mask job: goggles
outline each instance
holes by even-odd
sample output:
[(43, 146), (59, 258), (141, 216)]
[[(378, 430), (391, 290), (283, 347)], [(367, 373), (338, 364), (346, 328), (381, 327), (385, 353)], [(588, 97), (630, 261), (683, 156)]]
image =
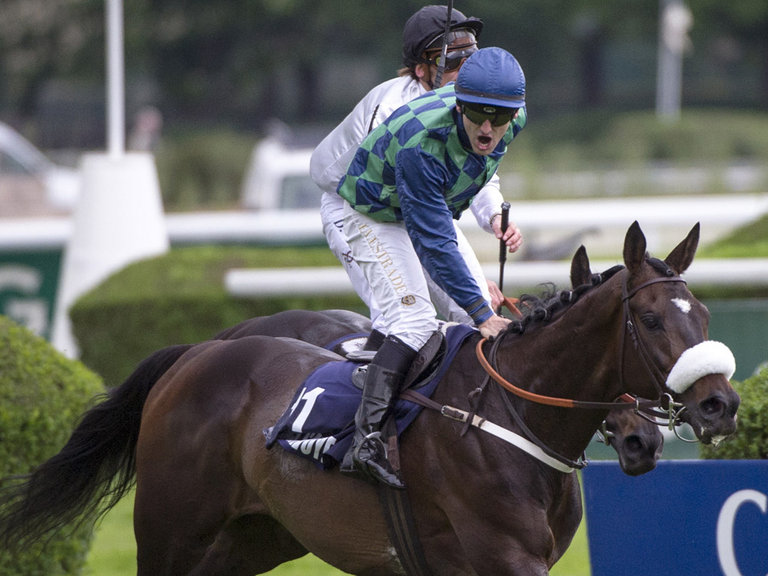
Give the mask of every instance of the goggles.
[[(476, 43), (472, 43), (453, 47), (450, 47), (446, 55), (444, 67), (444, 71), (453, 71), (459, 68), (465, 59), (478, 50)], [(427, 54), (426, 62), (431, 65), (439, 68), (442, 61), (442, 54), (439, 52), (432, 57)]]
[[(474, 31), (468, 28), (463, 28), (449, 31), (445, 37), (450, 50), (452, 44), (461, 42), (462, 46), (476, 43), (476, 37)], [(441, 50), (444, 36), (443, 34), (439, 34), (430, 41), (423, 50), (426, 51)]]
[(497, 127), (505, 124), (511, 122), (519, 108), (505, 108), (487, 105), (469, 103), (457, 100), (457, 104), (461, 105), (462, 114), (468, 118), (473, 123), (479, 126), (483, 124), (486, 120), (490, 121), (491, 125)]

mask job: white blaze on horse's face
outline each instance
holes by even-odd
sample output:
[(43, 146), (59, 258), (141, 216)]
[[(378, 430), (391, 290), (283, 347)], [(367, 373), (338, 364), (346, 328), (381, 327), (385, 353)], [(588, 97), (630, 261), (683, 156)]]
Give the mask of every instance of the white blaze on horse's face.
[(691, 309), (691, 304), (688, 300), (680, 298), (672, 298), (672, 302), (679, 310), (685, 314), (689, 313)]

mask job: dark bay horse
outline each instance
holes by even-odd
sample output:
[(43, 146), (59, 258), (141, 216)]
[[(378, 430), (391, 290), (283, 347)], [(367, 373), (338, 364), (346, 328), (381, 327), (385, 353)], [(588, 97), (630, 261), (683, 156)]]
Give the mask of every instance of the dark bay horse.
[[(0, 537), (5, 545), (40, 537), (67, 521), (108, 508), (136, 480), (135, 524), (139, 575), (248, 575), (261, 573), (310, 552), (346, 572), (366, 576), (405, 574), (389, 540), (375, 487), (332, 470), (323, 472), (308, 461), (265, 446), (263, 430), (276, 422), (307, 375), (323, 363), (341, 359), (337, 354), (297, 340), (262, 336), (247, 336), (233, 340), (214, 340), (190, 347), (181, 357), (163, 363), (164, 352), (143, 362), (128, 380), (87, 413), (64, 448), (23, 481), (4, 483), (0, 497)], [(432, 397), (437, 404), (465, 409), (489, 372), (494, 381), (483, 387), (477, 414), (505, 429), (535, 438), (563, 463), (576, 462), (617, 397), (626, 393), (658, 400), (673, 418), (688, 422), (702, 443), (718, 442), (734, 431), (739, 398), (727, 380), (733, 371), (727, 348), (707, 340), (708, 311), (692, 296), (680, 276), (692, 262), (698, 242), (698, 225), (663, 261), (647, 256), (645, 236), (636, 222), (629, 228), (624, 245), (624, 268), (605, 272), (601, 281), (583, 290), (572, 290), (531, 305), (523, 318), (492, 343), (471, 335), (462, 346)], [(562, 471), (479, 429), (461, 435), (464, 424), (427, 409), (401, 437), (401, 462), (422, 547), (434, 576), (500, 575), (544, 576), (567, 549), (582, 517), (578, 475)], [(589, 264), (579, 251), (572, 265), (586, 269)]]

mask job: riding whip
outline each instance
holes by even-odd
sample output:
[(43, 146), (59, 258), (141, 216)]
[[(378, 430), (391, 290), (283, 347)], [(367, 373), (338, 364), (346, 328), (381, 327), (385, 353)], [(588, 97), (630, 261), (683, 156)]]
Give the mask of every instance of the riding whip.
[[(504, 268), (507, 255), (507, 248), (503, 237), (508, 227), (510, 203), (504, 201), (501, 205), (501, 227), (502, 237), (500, 240), (500, 248), (499, 255), (500, 269), (498, 286), (503, 295)], [(496, 311), (497, 314), (501, 314), (502, 305), (500, 304)]]
[(440, 61), (438, 65), (434, 83), (434, 88), (438, 88), (441, 86), (442, 78), (445, 69), (445, 65), (447, 57), (448, 41), (448, 37), (450, 30), (452, 13), (453, 1), (449, 0), (447, 4), (447, 15), (444, 29), (442, 47)]

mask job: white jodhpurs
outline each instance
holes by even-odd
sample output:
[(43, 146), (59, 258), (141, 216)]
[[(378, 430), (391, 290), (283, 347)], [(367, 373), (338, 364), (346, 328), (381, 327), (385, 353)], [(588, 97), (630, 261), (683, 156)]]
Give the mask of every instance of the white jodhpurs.
[(355, 291), (368, 308), (373, 329), (386, 334), (381, 325), (381, 310), (375, 301), (367, 280), (356, 261), (343, 230), (343, 217), (345, 201), (342, 197), (335, 193), (324, 192), (321, 198), (321, 208), (320, 212), (324, 235), (332, 252), (339, 260), (345, 269)]
[(382, 311), (383, 332), (390, 336), (396, 336), (413, 349), (419, 350), (438, 327), (435, 309), (431, 301), (426, 277), (403, 223), (380, 223), (356, 211), (345, 201), (344, 210), (344, 230), (354, 258), (365, 276), (375, 299)]
[[(387, 334), (380, 319), (381, 311), (375, 300), (366, 278), (352, 255), (352, 251), (343, 229), (343, 214), (346, 201), (337, 194), (324, 192), (321, 199), (321, 218), (324, 234), (331, 250), (344, 267), (355, 291), (369, 309), (373, 328)], [(446, 321), (474, 325), (471, 317), (424, 272), (433, 306)], [(487, 283), (480, 264), (470, 244), (456, 221), (454, 221), (458, 248), (489, 305), (491, 300)]]

